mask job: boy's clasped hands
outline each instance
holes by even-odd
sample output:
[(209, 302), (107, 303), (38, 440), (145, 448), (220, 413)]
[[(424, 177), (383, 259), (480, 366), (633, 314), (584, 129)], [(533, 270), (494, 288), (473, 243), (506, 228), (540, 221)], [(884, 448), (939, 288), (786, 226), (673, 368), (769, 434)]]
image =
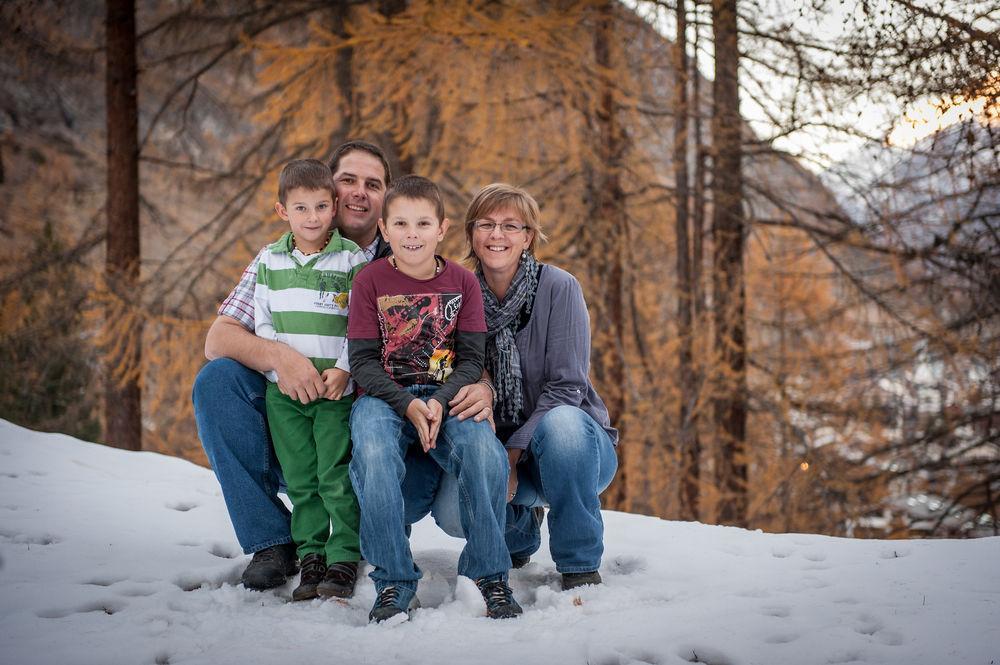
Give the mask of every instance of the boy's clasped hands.
[(443, 420), (444, 407), (437, 399), (431, 398), (425, 401), (415, 397), (407, 407), (405, 415), (414, 426), (417, 432), (423, 449), (425, 453), (436, 447), (436, 439)]

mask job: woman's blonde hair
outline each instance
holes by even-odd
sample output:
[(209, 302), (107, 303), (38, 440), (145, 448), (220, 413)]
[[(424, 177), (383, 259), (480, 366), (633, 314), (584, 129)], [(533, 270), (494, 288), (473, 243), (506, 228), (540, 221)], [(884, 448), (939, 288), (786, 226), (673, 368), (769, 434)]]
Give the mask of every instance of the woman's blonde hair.
[(465, 217), (465, 231), (468, 248), (468, 252), (465, 258), (475, 268), (479, 268), (479, 259), (474, 253), (472, 240), (476, 222), (495, 211), (507, 208), (514, 210), (532, 233), (532, 237), (527, 249), (533, 256), (537, 241), (547, 241), (547, 237), (542, 230), (539, 219), (540, 213), (538, 204), (534, 198), (523, 189), (504, 183), (494, 183), (484, 187), (474, 196), (467, 209)]

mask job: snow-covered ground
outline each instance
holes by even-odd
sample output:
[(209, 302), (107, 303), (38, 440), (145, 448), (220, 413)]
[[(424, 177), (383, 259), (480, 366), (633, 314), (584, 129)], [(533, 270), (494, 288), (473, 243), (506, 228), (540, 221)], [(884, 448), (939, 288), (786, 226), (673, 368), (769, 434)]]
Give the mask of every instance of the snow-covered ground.
[(960, 541), (860, 541), (799, 534), (777, 535), (606, 512), (605, 585), (571, 593), (560, 591), (553, 563), (544, 550), (526, 568), (512, 573), (512, 585), (526, 612), (521, 619), (490, 621), (472, 583), (454, 574), (460, 544), (426, 520), (416, 526), (412, 540), (416, 559), (426, 573), (418, 594), (423, 606), (410, 622), (397, 625), (366, 625), (374, 590), (366, 577), (350, 602), (289, 602), (292, 583), (272, 593), (250, 592), (236, 585), (246, 562), (232, 532), (218, 486), (210, 471), (181, 460), (150, 453), (128, 453), (58, 435), (35, 433), (0, 420), (0, 663), (7, 665), (49, 664), (232, 663), (371, 663), (596, 665), (712, 663), (716, 664), (897, 663), (1000, 665), (1000, 538)]

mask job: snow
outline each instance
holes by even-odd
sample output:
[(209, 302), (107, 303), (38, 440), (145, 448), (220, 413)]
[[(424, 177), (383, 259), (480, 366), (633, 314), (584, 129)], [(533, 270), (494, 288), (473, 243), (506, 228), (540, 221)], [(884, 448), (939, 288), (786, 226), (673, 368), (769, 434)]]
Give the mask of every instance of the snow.
[(1000, 665), (1000, 538), (956, 541), (861, 541), (800, 534), (769, 534), (606, 511), (605, 585), (563, 593), (546, 545), (526, 568), (512, 572), (512, 585), (526, 612), (521, 619), (490, 621), (473, 583), (454, 574), (461, 542), (445, 535), (428, 519), (414, 527), (413, 553), (426, 574), (417, 594), (424, 608), (399, 625), (367, 625), (367, 613), (375, 594), (366, 576), (351, 601), (289, 603), (292, 582), (274, 592), (250, 592), (237, 585), (246, 560), (236, 542), (212, 471), (172, 457), (121, 451), (59, 435), (35, 433), (0, 420), (0, 664), (269, 663), (483, 663), (614, 665), (706, 663), (716, 664), (901, 663)]

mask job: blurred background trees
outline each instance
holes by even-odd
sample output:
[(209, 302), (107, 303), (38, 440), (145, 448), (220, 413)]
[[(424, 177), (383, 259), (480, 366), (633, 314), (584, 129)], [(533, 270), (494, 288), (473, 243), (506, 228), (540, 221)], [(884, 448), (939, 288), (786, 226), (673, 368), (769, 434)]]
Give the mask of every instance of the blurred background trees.
[[(204, 461), (191, 418), (189, 393), (215, 307), (259, 248), (282, 230), (271, 211), (278, 168), (295, 156), (325, 157), (348, 136), (370, 139), (385, 147), (396, 171), (426, 174), (443, 186), (449, 217), (460, 218), (471, 195), (484, 184), (502, 179), (525, 186), (541, 203), (548, 242), (539, 256), (578, 275), (587, 293), (593, 327), (592, 373), (623, 435), (620, 475), (604, 497), (609, 508), (758, 528), (848, 535), (995, 534), (1000, 477), (997, 318), (1000, 288), (1000, 79), (999, 10), (986, 2), (787, 3), (783, 0), (487, 2), (375, 1), (137, 3), (140, 285), (117, 293), (99, 278), (105, 229), (104, 5), (23, 0), (0, 5), (4, 24), (13, 26), (0, 67), (0, 186), (9, 204), (0, 213), (3, 384), (0, 416), (35, 427), (112, 438), (100, 407), (101, 383), (123, 367), (112, 355), (128, 340), (141, 340), (142, 447)], [(464, 239), (452, 232), (444, 253), (460, 258)]]

